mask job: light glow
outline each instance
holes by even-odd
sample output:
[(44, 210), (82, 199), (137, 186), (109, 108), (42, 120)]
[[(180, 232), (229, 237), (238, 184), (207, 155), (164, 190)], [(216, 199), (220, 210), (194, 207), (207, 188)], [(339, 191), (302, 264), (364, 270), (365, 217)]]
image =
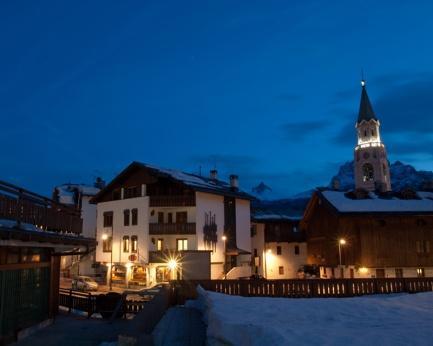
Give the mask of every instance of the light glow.
[(177, 268), (178, 264), (176, 260), (174, 259), (170, 259), (168, 262), (168, 266), (170, 270), (173, 270)]
[(339, 244), (344, 245), (346, 244), (346, 240), (342, 238), (339, 240)]
[(270, 249), (268, 249), (267, 252), (267, 254), (272, 254), (272, 250)]
[(364, 87), (366, 83), (365, 84), (365, 80), (361, 80), (361, 86)]
[(227, 239), (227, 238), (224, 234), (221, 239), (224, 241), (228, 240)]
[(360, 273), (363, 274), (367, 274), (368, 272), (368, 268), (364, 267), (360, 267), (359, 270)]
[(103, 234), (101, 238), (102, 238), (103, 242), (104, 241), (108, 239), (108, 235), (107, 234)]

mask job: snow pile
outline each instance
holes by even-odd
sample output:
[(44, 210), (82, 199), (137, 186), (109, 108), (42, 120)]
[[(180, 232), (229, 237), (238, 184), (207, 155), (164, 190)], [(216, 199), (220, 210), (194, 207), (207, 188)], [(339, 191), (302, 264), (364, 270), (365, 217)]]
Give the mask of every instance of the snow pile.
[(381, 295), (351, 298), (294, 299), (286, 298), (250, 298), (231, 296), (205, 291), (199, 288), (199, 302), (205, 313), (205, 319), (208, 325), (207, 332), (208, 344), (259, 345), (369, 345), (430, 345), (433, 334), (433, 293), (390, 295)]

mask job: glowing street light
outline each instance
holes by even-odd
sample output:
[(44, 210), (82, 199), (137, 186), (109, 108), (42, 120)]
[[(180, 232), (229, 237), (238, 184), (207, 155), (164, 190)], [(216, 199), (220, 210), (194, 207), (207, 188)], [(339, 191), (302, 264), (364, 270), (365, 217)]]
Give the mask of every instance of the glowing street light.
[(339, 263), (340, 267), (342, 265), (341, 252), (341, 246), (342, 246), (346, 244), (346, 240), (344, 238), (340, 238), (342, 239), (339, 239), (338, 243), (339, 251)]
[(172, 271), (176, 269), (178, 265), (178, 264), (177, 260), (173, 259), (170, 259), (167, 264), (168, 264), (169, 269)]
[(104, 233), (101, 238), (103, 241), (107, 240), (108, 239), (108, 235), (105, 233)]

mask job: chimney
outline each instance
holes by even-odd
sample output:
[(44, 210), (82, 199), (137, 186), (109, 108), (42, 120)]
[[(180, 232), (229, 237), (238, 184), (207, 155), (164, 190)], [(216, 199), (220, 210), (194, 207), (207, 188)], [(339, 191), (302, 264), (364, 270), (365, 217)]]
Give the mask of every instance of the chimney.
[(102, 190), (104, 188), (106, 183), (105, 182), (101, 177), (97, 177), (94, 183), (94, 187), (98, 188)]
[(233, 190), (237, 191), (239, 187), (239, 179), (237, 175), (230, 175), (229, 180), (230, 178), (230, 185), (232, 189)]
[(210, 179), (215, 180), (217, 180), (217, 175), (218, 173), (216, 169), (212, 169), (214, 170), (210, 170)]

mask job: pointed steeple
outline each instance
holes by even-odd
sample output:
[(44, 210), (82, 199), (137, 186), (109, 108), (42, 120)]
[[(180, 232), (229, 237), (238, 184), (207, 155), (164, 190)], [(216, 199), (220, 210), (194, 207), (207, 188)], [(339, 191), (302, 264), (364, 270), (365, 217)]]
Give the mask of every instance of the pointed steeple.
[(367, 121), (373, 119), (377, 121), (377, 119), (374, 112), (367, 93), (365, 85), (367, 85), (366, 84), (365, 80), (362, 80), (361, 83), (362, 89), (361, 98), (358, 117), (357, 124), (361, 123), (363, 120)]

